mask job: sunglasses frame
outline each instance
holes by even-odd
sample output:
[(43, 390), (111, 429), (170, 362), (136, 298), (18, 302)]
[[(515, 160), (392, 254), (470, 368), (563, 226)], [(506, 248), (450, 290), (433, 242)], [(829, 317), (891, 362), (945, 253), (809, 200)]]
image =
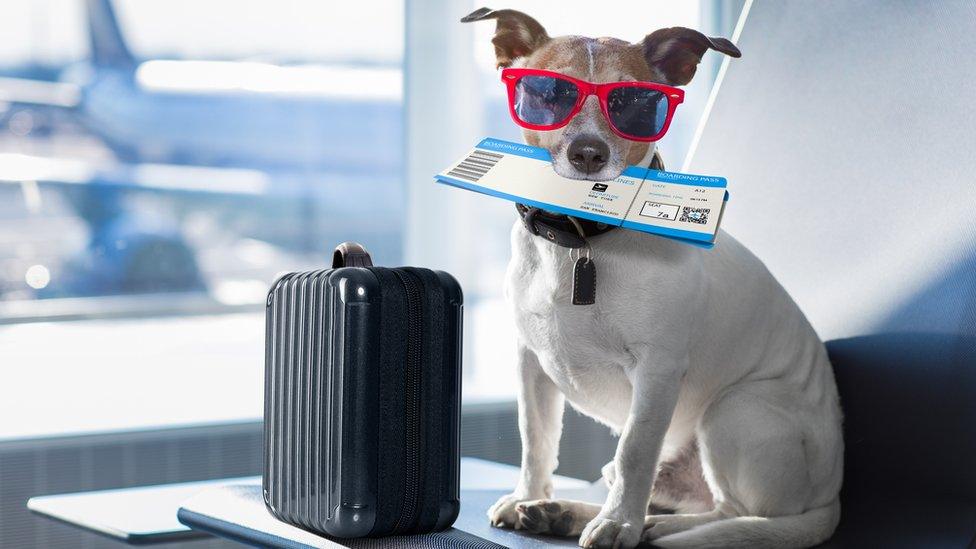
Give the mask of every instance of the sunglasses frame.
[[(521, 68), (504, 68), (501, 73), (502, 82), (507, 86), (510, 114), (517, 125), (530, 130), (546, 131), (555, 130), (565, 126), (581, 111), (585, 102), (589, 96), (594, 95), (598, 98), (602, 112), (611, 130), (620, 137), (633, 141), (646, 142), (656, 141), (663, 137), (669, 128), (675, 111), (684, 98), (684, 91), (678, 88), (656, 83), (635, 81), (631, 82), (594, 83), (581, 80), (556, 72), (539, 69)], [(576, 86), (578, 91), (577, 101), (569, 115), (559, 123), (544, 125), (533, 124), (519, 118), (515, 108), (516, 86), (520, 79), (527, 76), (542, 76), (555, 78), (570, 82)], [(627, 134), (619, 130), (612, 121), (608, 107), (608, 96), (611, 91), (622, 87), (636, 87), (648, 89), (663, 93), (668, 102), (668, 113), (662, 129), (656, 134), (648, 137), (643, 137)]]

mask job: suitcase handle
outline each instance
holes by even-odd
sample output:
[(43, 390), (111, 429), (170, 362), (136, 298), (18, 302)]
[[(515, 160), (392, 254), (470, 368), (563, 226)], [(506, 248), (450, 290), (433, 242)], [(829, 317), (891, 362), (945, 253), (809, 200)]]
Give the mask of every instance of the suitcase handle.
[(333, 256), (332, 268), (349, 267), (369, 267), (373, 266), (370, 255), (366, 249), (360, 244), (353, 242), (344, 242), (336, 247)]

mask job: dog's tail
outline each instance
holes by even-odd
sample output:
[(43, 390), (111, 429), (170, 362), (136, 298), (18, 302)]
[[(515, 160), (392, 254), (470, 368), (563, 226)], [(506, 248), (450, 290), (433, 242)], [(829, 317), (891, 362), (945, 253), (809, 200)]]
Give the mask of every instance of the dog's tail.
[(686, 531), (665, 536), (653, 541), (654, 546), (666, 549), (689, 548), (798, 548), (814, 546), (826, 540), (835, 530), (840, 518), (840, 502), (836, 500), (825, 506), (812, 509), (800, 514), (767, 518), (746, 516), (726, 519), (702, 525)]

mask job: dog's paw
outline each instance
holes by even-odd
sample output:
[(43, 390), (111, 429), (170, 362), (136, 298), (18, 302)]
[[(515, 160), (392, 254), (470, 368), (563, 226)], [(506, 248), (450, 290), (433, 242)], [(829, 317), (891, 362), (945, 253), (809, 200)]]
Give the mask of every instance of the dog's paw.
[(488, 510), (487, 515), (492, 526), (499, 527), (521, 529), (521, 524), (516, 511), (516, 507), (529, 499), (518, 494), (514, 493), (503, 496), (493, 505)]
[(581, 535), (579, 543), (580, 547), (591, 549), (629, 549), (635, 547), (640, 540), (644, 522), (618, 520), (597, 516), (584, 529)]
[(520, 503), (516, 506), (517, 519), (525, 529), (535, 534), (550, 534), (560, 536), (570, 536), (579, 534), (580, 530), (573, 512), (568, 506), (554, 500), (537, 500)]
[(666, 520), (660, 518), (652, 519), (649, 516), (645, 523), (643, 531), (640, 540), (642, 544), (651, 544), (654, 540), (678, 531), (674, 528), (670, 526)]
[(678, 516), (672, 515), (650, 515), (645, 518), (644, 529), (641, 535), (641, 544), (651, 544), (656, 540), (663, 537), (678, 533), (683, 532), (702, 524), (702, 522), (695, 520), (689, 515)]

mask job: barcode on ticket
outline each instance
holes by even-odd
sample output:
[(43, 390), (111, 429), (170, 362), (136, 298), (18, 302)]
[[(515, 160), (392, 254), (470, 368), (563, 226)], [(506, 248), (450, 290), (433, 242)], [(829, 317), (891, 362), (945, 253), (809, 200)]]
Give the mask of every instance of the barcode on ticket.
[(504, 155), (481, 150), (476, 150), (467, 157), (446, 174), (475, 182), (479, 181), (493, 167), (503, 158)]

